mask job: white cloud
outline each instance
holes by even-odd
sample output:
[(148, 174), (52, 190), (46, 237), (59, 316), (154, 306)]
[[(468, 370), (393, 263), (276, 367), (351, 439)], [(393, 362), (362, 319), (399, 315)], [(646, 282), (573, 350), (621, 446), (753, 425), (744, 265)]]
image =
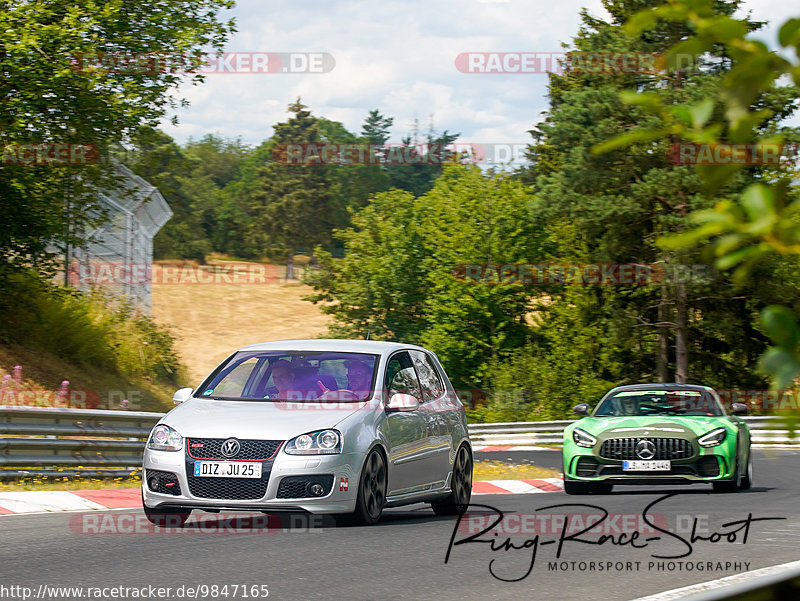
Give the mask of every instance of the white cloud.
[[(164, 125), (164, 130), (179, 141), (215, 132), (256, 145), (271, 134), (272, 125), (287, 118), (286, 107), (299, 96), (315, 115), (342, 121), (347, 128), (357, 133), (368, 111), (375, 108), (396, 119), (391, 138), (396, 141), (409, 134), (414, 118), (419, 119), (421, 133), (425, 133), (432, 112), (436, 131), (461, 132), (461, 140), (512, 143), (530, 140), (527, 131), (541, 119), (541, 111), (547, 108), (547, 76), (543, 74), (464, 74), (455, 69), (455, 57), (461, 52), (559, 52), (561, 42), (570, 40), (580, 25), (579, 10), (585, 5), (594, 16), (604, 15), (600, 0), (532, 3), (526, 0), (407, 0), (388, 0), (378, 3), (355, 0), (328, 1), (308, 0), (301, 4), (240, 0), (231, 15), (236, 17), (238, 30), (225, 50), (245, 52), (329, 52), (336, 60), (334, 71), (324, 74), (210, 74), (203, 85), (178, 91), (191, 102), (190, 108), (178, 110), (179, 126)], [(776, 0), (762, 0), (745, 5), (754, 18), (780, 23), (793, 13), (792, 5)], [(759, 36), (773, 44), (777, 29), (773, 24)]]

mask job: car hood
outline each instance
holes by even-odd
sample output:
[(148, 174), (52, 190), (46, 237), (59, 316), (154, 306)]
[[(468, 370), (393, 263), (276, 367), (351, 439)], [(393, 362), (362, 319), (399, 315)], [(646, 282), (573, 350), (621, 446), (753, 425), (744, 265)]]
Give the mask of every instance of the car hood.
[(339, 404), (258, 402), (250, 401), (224, 401), (205, 399), (190, 399), (172, 410), (159, 421), (177, 430), (184, 437), (226, 438), (233, 437), (245, 439), (286, 440), (307, 432), (334, 427), (345, 418), (362, 408), (366, 403)]
[(716, 428), (730, 426), (729, 420), (723, 416), (700, 416), (694, 417), (666, 416), (627, 416), (623, 417), (587, 417), (576, 422), (575, 426), (601, 439), (638, 437), (677, 438), (692, 439), (707, 433)]

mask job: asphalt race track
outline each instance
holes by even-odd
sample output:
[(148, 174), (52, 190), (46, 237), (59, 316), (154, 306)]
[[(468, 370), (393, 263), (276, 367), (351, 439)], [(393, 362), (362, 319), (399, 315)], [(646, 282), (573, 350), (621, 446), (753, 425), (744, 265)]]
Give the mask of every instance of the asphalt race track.
[[(227, 598), (219, 591), (218, 599), (264, 598), (231, 594), (235, 584), (267, 585), (270, 600), (324, 600), (427, 599), (462, 601), (476, 599), (626, 600), (746, 571), (800, 559), (800, 451), (755, 451), (755, 478), (753, 490), (732, 494), (710, 494), (710, 487), (617, 487), (611, 495), (569, 496), (562, 493), (473, 496), (473, 503), (489, 506), (469, 510), (483, 515), (465, 519), (454, 543), (478, 533), (498, 509), (505, 514), (502, 533), (477, 535), (487, 541), (453, 545), (447, 565), (445, 559), (457, 520), (437, 517), (426, 505), (387, 510), (380, 524), (372, 527), (336, 527), (327, 519), (309, 531), (305, 515), (283, 516), (280, 524), (256, 514), (254, 527), (237, 527), (209, 513), (194, 513), (182, 531), (123, 534), (95, 533), (130, 529), (140, 511), (92, 512), (89, 522), (77, 513), (0, 516), (0, 586), (30, 586), (36, 593), (41, 585), (97, 587), (173, 587), (168, 599), (181, 598), (174, 591), (180, 587), (229, 586)], [(561, 454), (550, 451), (482, 453), (481, 458), (502, 459), (558, 467)], [(610, 514), (600, 526), (604, 532), (579, 534), (585, 517), (595, 524), (603, 509)], [(646, 507), (667, 493), (676, 493), (650, 508), (647, 520), (668, 532), (660, 532), (641, 517)], [(210, 588), (197, 598), (215, 598)], [(696, 519), (695, 539), (692, 543), (692, 527)], [(565, 503), (578, 505), (547, 509)]]

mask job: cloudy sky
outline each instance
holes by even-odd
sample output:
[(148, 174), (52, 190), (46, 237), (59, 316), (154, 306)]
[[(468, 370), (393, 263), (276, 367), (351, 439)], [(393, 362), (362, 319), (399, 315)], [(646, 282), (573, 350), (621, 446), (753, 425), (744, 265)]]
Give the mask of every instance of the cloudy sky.
[[(299, 96), (315, 115), (342, 122), (349, 130), (358, 133), (369, 110), (376, 108), (395, 119), (390, 142), (397, 142), (410, 133), (417, 118), (421, 135), (427, 132), (432, 118), (435, 131), (459, 132), (465, 143), (525, 144), (529, 141), (528, 131), (546, 109), (546, 74), (464, 74), (456, 68), (455, 58), (463, 52), (560, 52), (562, 42), (568, 42), (579, 27), (579, 11), (583, 6), (596, 16), (606, 15), (599, 0), (386, 0), (377, 3), (364, 0), (305, 0), (293, 2), (238, 0), (236, 8), (223, 14), (236, 18), (238, 31), (230, 40), (225, 51), (241, 53), (329, 53), (336, 63), (329, 73), (208, 73), (205, 84), (181, 87), (178, 94), (191, 102), (189, 108), (178, 110), (179, 126), (164, 123), (163, 129), (180, 143), (212, 132), (256, 145), (272, 134), (272, 125), (287, 118), (287, 106)], [(755, 0), (745, 3), (753, 18), (772, 22), (756, 36), (774, 46), (778, 24), (800, 11), (784, 0)]]

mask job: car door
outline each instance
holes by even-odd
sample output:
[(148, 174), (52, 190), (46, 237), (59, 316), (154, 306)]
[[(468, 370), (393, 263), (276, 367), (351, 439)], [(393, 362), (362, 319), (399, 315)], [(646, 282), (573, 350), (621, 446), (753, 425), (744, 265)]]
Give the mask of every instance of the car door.
[[(424, 411), (420, 408), (410, 411), (393, 411), (388, 413), (387, 418), (389, 438), (389, 461), (391, 465), (388, 494), (395, 495), (426, 489), (437, 478), (436, 461), (436, 453), (429, 445), (429, 425)], [(412, 360), (407, 351), (401, 351), (391, 356), (388, 360), (383, 383), (387, 401), (395, 394), (409, 394), (422, 401), (422, 395), (418, 378)]]
[(446, 398), (446, 388), (435, 367), (433, 359), (423, 351), (411, 350), (409, 352), (419, 379), (422, 392), (422, 401), (421, 412), (428, 429), (428, 446), (434, 452), (433, 465), (437, 475), (435, 482), (442, 487), (451, 468), (450, 462), (453, 455), (453, 427), (448, 418), (449, 410), (449, 404)]

